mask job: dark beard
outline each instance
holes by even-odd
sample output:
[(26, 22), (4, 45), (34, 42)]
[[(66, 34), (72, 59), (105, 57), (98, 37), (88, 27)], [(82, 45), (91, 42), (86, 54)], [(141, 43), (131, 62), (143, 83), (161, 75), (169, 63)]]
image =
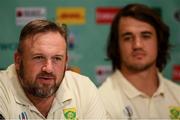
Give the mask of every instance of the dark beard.
[[(24, 68), (23, 62), (21, 62), (20, 67), (19, 71), (18, 69), (17, 71), (19, 78), (20, 83), (26, 94), (29, 94), (36, 97), (45, 98), (49, 97), (55, 94), (59, 87), (62, 81), (62, 80), (58, 83), (56, 84), (55, 80), (54, 82), (55, 82), (53, 86), (49, 86), (44, 84), (38, 85), (40, 84), (26, 82), (24, 81), (26, 78), (24, 76), (25, 73)], [(56, 76), (51, 74), (53, 73), (49, 73), (43, 72), (43, 73), (38, 74), (42, 76), (44, 75), (45, 76)], [(64, 68), (64, 73), (62, 79), (64, 78), (65, 70)]]

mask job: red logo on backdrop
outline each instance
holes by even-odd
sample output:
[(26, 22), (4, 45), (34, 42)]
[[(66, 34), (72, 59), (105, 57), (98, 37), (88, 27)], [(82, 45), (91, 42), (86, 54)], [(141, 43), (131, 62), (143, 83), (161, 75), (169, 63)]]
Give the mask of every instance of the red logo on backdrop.
[(173, 74), (172, 79), (175, 81), (180, 81), (180, 65), (174, 65), (173, 68)]
[(100, 7), (96, 9), (96, 23), (101, 24), (110, 24), (112, 21), (114, 17), (120, 9), (121, 8), (114, 8), (116, 7), (108, 8), (104, 7)]

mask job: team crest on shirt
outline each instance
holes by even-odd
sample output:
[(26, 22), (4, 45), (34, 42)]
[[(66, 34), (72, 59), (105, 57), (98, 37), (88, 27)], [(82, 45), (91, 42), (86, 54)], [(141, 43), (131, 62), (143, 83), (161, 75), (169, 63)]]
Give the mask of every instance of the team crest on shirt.
[(170, 111), (170, 118), (174, 120), (175, 119), (180, 120), (180, 106), (170, 106), (169, 113)]
[(67, 109), (63, 109), (64, 116), (66, 120), (77, 120), (76, 115), (76, 108), (65, 108)]
[(19, 120), (28, 120), (27, 113), (25, 112), (23, 112), (19, 114)]

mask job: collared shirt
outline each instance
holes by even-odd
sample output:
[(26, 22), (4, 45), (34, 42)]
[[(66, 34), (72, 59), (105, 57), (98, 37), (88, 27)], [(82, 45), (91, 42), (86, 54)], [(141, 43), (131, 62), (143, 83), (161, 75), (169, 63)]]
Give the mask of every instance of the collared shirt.
[(46, 118), (41, 114), (38, 110), (26, 96), (21, 86), (17, 77), (17, 74), (14, 65), (10, 65), (7, 70), (3, 71), (0, 72), (0, 114), (6, 119), (19, 119), (21, 120), (34, 119), (86, 119), (105, 119), (106, 117), (106, 113), (103, 105), (97, 92), (97, 88), (96, 87), (91, 81), (89, 78), (70, 71), (67, 71), (63, 80), (57, 92), (51, 108)]
[(180, 86), (177, 85), (169, 80), (167, 80), (159, 73), (158, 72), (159, 82), (159, 87), (152, 97), (150, 97), (144, 93), (143, 93), (137, 89), (124, 77), (120, 71), (116, 70), (112, 75), (108, 77), (106, 81), (100, 86), (99, 90), (101, 95), (103, 99), (104, 104), (107, 110), (113, 119), (133, 118), (138, 119), (151, 119), (149, 118), (156, 119), (167, 119), (180, 117)]

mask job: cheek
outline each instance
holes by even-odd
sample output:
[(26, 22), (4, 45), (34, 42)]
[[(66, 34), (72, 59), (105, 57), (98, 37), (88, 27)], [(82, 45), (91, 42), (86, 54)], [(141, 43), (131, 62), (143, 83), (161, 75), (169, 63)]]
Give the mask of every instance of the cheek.
[(55, 66), (55, 69), (56, 73), (60, 73), (58, 72), (62, 73), (66, 68), (66, 64), (63, 64)]
[(58, 77), (62, 77), (66, 69), (66, 64), (62, 64), (64, 65), (58, 65), (54, 67), (54, 71), (53, 71), (56, 76)]
[(119, 50), (121, 57), (123, 56), (124, 57), (128, 57), (130, 55), (131, 51), (129, 46), (121, 45), (123, 46), (120, 46)]
[(155, 56), (153, 57), (157, 58), (158, 50), (156, 47), (153, 51), (152, 56)]
[(41, 71), (41, 69), (38, 65), (34, 65), (30, 64), (27, 63), (24, 67), (24, 72), (26, 77), (33, 78), (35, 78), (37, 74)]
[(158, 51), (158, 49), (157, 44), (151, 44), (151, 45), (150, 47), (150, 43), (148, 47), (149, 53), (151, 53), (151, 56), (153, 56), (157, 57)]
[(62, 80), (65, 74), (66, 69), (66, 65), (62, 66), (58, 67), (60, 68), (56, 67), (54, 72), (57, 78), (57, 82)]

